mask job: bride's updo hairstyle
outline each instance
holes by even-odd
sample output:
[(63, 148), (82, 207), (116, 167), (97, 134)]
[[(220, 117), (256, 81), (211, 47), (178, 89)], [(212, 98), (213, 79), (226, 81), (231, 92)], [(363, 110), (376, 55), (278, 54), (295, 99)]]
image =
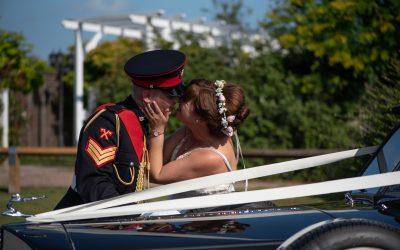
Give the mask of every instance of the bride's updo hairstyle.
[[(226, 83), (223, 80), (219, 81), (212, 81), (204, 79), (194, 79), (186, 86), (184, 95), (181, 98), (181, 102), (193, 101), (194, 109), (195, 111), (206, 123), (209, 130), (212, 135), (220, 137), (228, 136), (232, 136), (234, 131), (236, 131), (240, 125), (246, 118), (250, 111), (245, 102), (245, 98), (243, 89), (239, 85)], [(223, 82), (222, 86), (217, 84)]]

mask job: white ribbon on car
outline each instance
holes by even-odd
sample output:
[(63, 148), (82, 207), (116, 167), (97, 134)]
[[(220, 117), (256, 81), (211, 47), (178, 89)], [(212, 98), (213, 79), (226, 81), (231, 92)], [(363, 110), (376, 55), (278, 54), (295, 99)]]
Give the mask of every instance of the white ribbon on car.
[(400, 173), (387, 173), (374, 176), (358, 177), (340, 180), (272, 189), (230, 193), (172, 200), (153, 202), (131, 205), (125, 205), (141, 201), (221, 184), (240, 181), (292, 171), (314, 167), (331, 163), (350, 158), (370, 154), (376, 151), (377, 147), (363, 148), (333, 153), (267, 165), (209, 176), (194, 179), (170, 184), (156, 187), (136, 193), (129, 194), (109, 199), (40, 214), (27, 218), (30, 221), (65, 221), (81, 219), (99, 218), (113, 216), (119, 216), (146, 213), (152, 211), (164, 211), (174, 209), (181, 210), (186, 209), (210, 207), (232, 204), (240, 204), (259, 201), (283, 199), (345, 191), (350, 190), (400, 184)]
[(219, 194), (179, 199), (137, 204), (133, 205), (128, 205), (121, 207), (115, 207), (92, 211), (81, 211), (44, 217), (29, 217), (28, 220), (33, 221), (47, 222), (58, 221), (65, 221), (121, 216), (137, 214), (141, 214), (149, 211), (153, 212), (173, 210), (181, 210), (239, 204), (262, 201), (267, 200), (271, 201), (283, 199), (340, 192), (351, 190), (362, 189), (400, 184), (400, 172), (393, 172), (373, 175), (360, 177), (356, 177), (310, 184), (251, 191), (245, 192), (237, 192), (225, 194)]

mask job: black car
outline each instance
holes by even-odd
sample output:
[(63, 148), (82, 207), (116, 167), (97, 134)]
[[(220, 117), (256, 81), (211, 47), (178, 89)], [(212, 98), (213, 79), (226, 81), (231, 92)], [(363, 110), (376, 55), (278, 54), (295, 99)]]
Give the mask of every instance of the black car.
[[(400, 249), (400, 126), (397, 126), (379, 147), (346, 151), (275, 164), (276, 172), (285, 172), (281, 168), (297, 169), (312, 167), (355, 156), (372, 154), (359, 177), (311, 184), (288, 187), (182, 199), (141, 203), (135, 203), (144, 197), (155, 198), (155, 194), (162, 196), (176, 192), (187, 191), (180, 183), (171, 184), (119, 198), (29, 217), (27, 222), (2, 225), (1, 231), (1, 249), (178, 249), (349, 249), (361, 247), (367, 247), (375, 249)], [(273, 200), (311, 195), (348, 191), (343, 199), (322, 204), (279, 207), (274, 205)], [(269, 171), (267, 165), (244, 170), (237, 170), (238, 174), (205, 177), (185, 182), (196, 189), (212, 182), (224, 181), (258, 177)]]

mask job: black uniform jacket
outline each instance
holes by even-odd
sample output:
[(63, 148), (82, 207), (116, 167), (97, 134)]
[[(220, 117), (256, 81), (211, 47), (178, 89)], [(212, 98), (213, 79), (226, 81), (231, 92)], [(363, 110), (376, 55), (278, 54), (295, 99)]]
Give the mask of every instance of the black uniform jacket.
[[(80, 133), (75, 166), (75, 176), (67, 193), (55, 208), (58, 209), (109, 198), (135, 191), (139, 169), (140, 162), (143, 151), (143, 135), (147, 135), (147, 123), (143, 115), (137, 105), (129, 95), (123, 102), (115, 104), (101, 106), (85, 123)], [(121, 115), (123, 111), (125, 119), (120, 119), (119, 138), (118, 135), (118, 126), (116, 120), (116, 114)], [(107, 109), (104, 111), (99, 114), (99, 110)]]

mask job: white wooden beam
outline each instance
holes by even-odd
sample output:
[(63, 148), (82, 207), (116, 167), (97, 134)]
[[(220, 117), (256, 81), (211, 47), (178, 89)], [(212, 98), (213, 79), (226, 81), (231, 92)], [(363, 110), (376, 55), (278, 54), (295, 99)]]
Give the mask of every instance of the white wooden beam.
[(75, 30), (79, 28), (79, 23), (78, 21), (68, 20), (63, 20), (62, 23), (65, 28)]
[(85, 49), (85, 53), (87, 53), (93, 49), (97, 47), (98, 43), (99, 43), (103, 36), (103, 34), (100, 30), (100, 32), (97, 32), (87, 44), (86, 42)]

